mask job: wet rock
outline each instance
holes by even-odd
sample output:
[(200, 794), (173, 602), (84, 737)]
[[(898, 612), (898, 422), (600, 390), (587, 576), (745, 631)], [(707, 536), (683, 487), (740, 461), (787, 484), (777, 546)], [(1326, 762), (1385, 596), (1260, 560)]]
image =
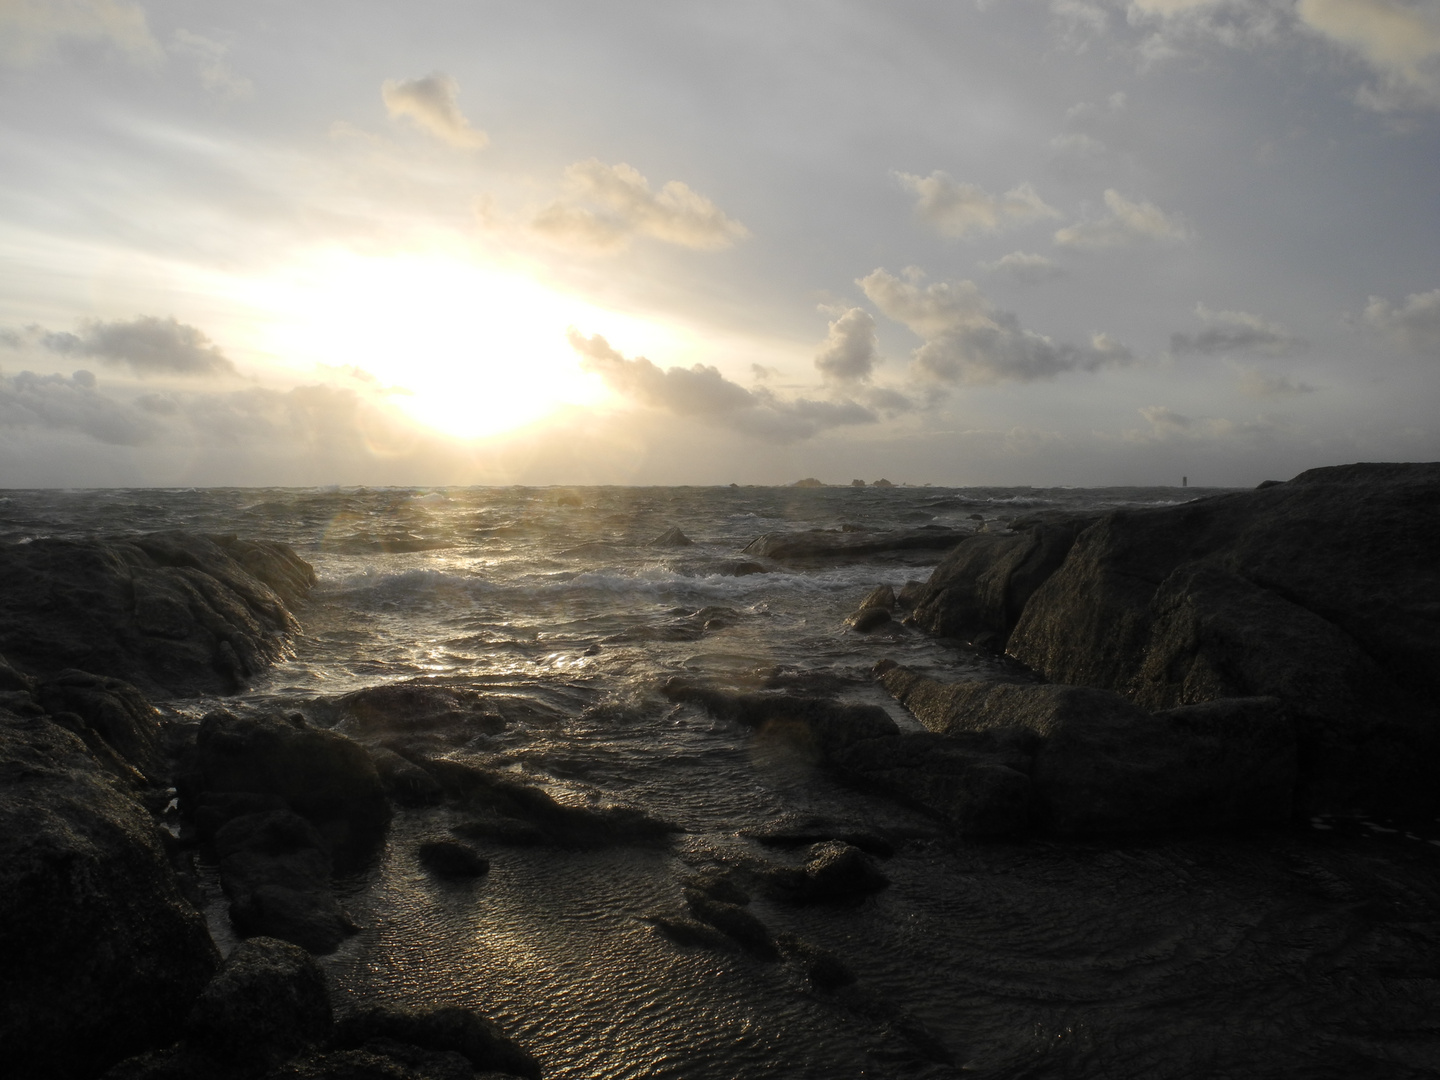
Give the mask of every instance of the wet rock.
[(888, 714), (877, 706), (843, 704), (827, 698), (789, 694), (737, 693), (681, 677), (671, 677), (661, 690), (670, 701), (696, 703), (716, 717), (733, 721), (758, 730), (772, 737), (786, 739), (812, 747), (825, 758), (858, 741), (898, 735), (898, 728)]
[(799, 966), (814, 987), (824, 993), (855, 983), (856, 976), (852, 969), (833, 953), (791, 934), (778, 934), (775, 941), (783, 958)]
[(42, 709), (83, 739), (94, 758), (118, 776), (139, 786), (156, 786), (166, 782), (170, 769), (160, 731), (158, 713), (135, 687), (119, 679), (103, 677), (72, 669), (35, 680), (33, 697)]
[(952, 547), (972, 534), (967, 530), (959, 530), (936, 526), (925, 526), (914, 530), (879, 533), (872, 532), (815, 530), (789, 533), (766, 533), (753, 540), (743, 549), (743, 553), (756, 557), (796, 563), (843, 561), (890, 553), (944, 550)]
[(1079, 534), (1096, 520), (1092, 516), (1037, 520), (1030, 529), (1012, 535), (976, 534), (961, 541), (940, 563), (913, 600), (910, 622), (933, 634), (979, 644), (1002, 652), (1027, 602), (1041, 584), (1060, 566)]
[(750, 902), (750, 896), (736, 881), (736, 875), (733, 871), (716, 867), (707, 867), (701, 871), (685, 878), (682, 883), (686, 888), (694, 890), (722, 902), (743, 906)]
[(580, 806), (561, 802), (539, 787), (516, 778), (514, 774), (449, 759), (426, 759), (423, 767), (441, 783), (446, 799), (464, 807), (474, 816), (451, 829), (458, 835), (526, 846), (539, 845), (581, 849), (623, 845), (657, 846), (666, 844), (678, 828), (631, 806), (593, 801)]
[(814, 819), (803, 819), (795, 822), (766, 828), (741, 830), (740, 835), (769, 847), (786, 848), (810, 847), (816, 844), (837, 840), (854, 846), (868, 854), (887, 859), (895, 854), (895, 846), (889, 839), (873, 831), (844, 824)]
[(925, 588), (925, 583), (915, 580), (908, 580), (896, 596), (896, 606), (908, 612), (914, 608)]
[(0, 1043), (9, 1075), (48, 1080), (92, 1078), (123, 1057), (175, 1041), (188, 1008), (220, 962), (202, 916), (183, 898), (154, 820), (113, 774), (96, 761), (80, 738), (42, 716), (19, 716), (0, 708), (0, 958)]
[(1427, 765), (1440, 751), (1440, 579), (1429, 538), (1440, 534), (1440, 464), (1374, 464), (1310, 470), (1285, 483), (1159, 508), (1114, 511), (1081, 531), (1056, 563), (1063, 536), (1055, 534), (1048, 553), (1040, 552), (1049, 531), (963, 544), (936, 572), (928, 598), (916, 609), (917, 622), (934, 632), (962, 636), (977, 627), (996, 630), (1007, 652), (1053, 681), (1117, 691), (1145, 708), (1162, 709), (1224, 698), (1278, 696), (1294, 719), (1302, 763), (1298, 799), (1307, 812), (1344, 811), (1360, 806), (1428, 819), (1440, 810), (1440, 794)]
[(417, 682), (401, 682), (360, 689), (335, 699), (322, 709), (333, 716), (337, 730), (356, 738), (437, 734), (467, 738), (480, 734), (495, 734), (506, 729), (507, 723), (488, 696), (472, 689)]
[(386, 793), (393, 802), (406, 807), (416, 807), (438, 804), (443, 798), (443, 793), (438, 782), (422, 768), (391, 750), (383, 747), (370, 748), (369, 752)]
[(438, 877), (454, 879), (468, 879), (482, 876), (489, 872), (490, 862), (469, 846), (454, 841), (439, 840), (426, 842), (418, 847), (417, 856), (424, 867)]
[(888, 611), (896, 606), (896, 598), (893, 588), (887, 584), (882, 584), (871, 590), (861, 601), (858, 610), (863, 611), (869, 609), (883, 609)]
[(357, 927), (332, 895), (330, 882), (332, 865), (327, 842), (309, 821), (287, 810), (236, 817), (222, 826), (213, 840), (224, 890), (230, 901), (230, 917), (238, 932), (279, 938), (317, 954), (332, 953)]
[(539, 1064), (529, 1052), (504, 1034), (497, 1024), (469, 1009), (452, 1006), (428, 1009), (407, 1009), (396, 1007), (372, 1007), (343, 1017), (337, 1025), (333, 1046), (339, 1050), (373, 1046), (377, 1040), (409, 1045), (430, 1051), (460, 1054), (475, 1070), (496, 1072), (536, 1080), (541, 1076)]
[(847, 619), (846, 624), (849, 628), (861, 633), (867, 633), (891, 624), (892, 618), (890, 611), (880, 607), (868, 607), (860, 610), (853, 614)]
[(334, 1021), (324, 972), (314, 958), (292, 943), (265, 937), (256, 937), (239, 943), (198, 997), (185, 1022), (185, 1039), (194, 1050), (225, 1062), (253, 1062), (271, 1067), (308, 1049), (328, 1042)]
[(677, 527), (672, 527), (649, 542), (649, 547), (692, 547), (694, 542)]
[(855, 846), (839, 841), (830, 841), (814, 845), (803, 869), (807, 882), (806, 899), (814, 901), (831, 901), (848, 899), (873, 893), (888, 887), (889, 880), (866, 854)]
[(681, 916), (653, 914), (644, 917), (644, 921), (651, 923), (668, 939), (680, 946), (701, 948), (722, 952), (736, 952), (740, 948), (735, 940), (708, 924)]
[(741, 945), (746, 951), (764, 959), (772, 960), (779, 957), (768, 929), (761, 920), (740, 905), (720, 901), (698, 890), (688, 889), (683, 893), (687, 906), (697, 919), (721, 932)]
[(382, 838), (391, 811), (376, 767), (364, 747), (338, 733), (310, 728), (300, 717), (239, 717), (220, 710), (205, 716), (199, 728), (193, 774), (187, 778), (181, 792), (192, 806), (205, 794), (246, 793), (280, 796), (292, 810), (310, 820), (323, 834), (337, 857), (347, 864), (365, 857)]
[[(1284, 821), (1290, 817), (1297, 764), (1293, 727), (1276, 699), (1227, 700), (1152, 714), (1114, 693), (1082, 687), (985, 682), (939, 683), (898, 666), (885, 672), (880, 681), (930, 730), (950, 738), (988, 738), (1034, 756), (1029, 768), (1032, 822), (1042, 830), (1063, 835), (1112, 831), (1149, 831), (1176, 828), (1215, 828)], [(962, 783), (984, 781), (1018, 797), (1022, 786), (991, 770), (961, 775)]]
[(313, 570), (284, 545), (170, 531), (128, 538), (84, 540), (39, 539), (27, 544), (0, 545), (0, 651), (31, 672), (50, 674), (73, 668), (128, 681), (145, 693), (166, 696), (235, 692), (247, 678), (283, 656), (298, 626), (289, 607), (299, 603), (314, 583)]

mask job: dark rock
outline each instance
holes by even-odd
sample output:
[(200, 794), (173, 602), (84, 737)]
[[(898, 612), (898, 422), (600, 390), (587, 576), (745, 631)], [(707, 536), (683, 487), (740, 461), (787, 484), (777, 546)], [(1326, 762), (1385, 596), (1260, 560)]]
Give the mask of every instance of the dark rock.
[(513, 774), (449, 759), (426, 759), (425, 768), (441, 785), (447, 799), (468, 809), (475, 816), (451, 829), (458, 835), (520, 845), (544, 845), (580, 849), (622, 845), (658, 846), (667, 843), (677, 828), (636, 808), (619, 804), (593, 803), (581, 806), (560, 802), (539, 787), (516, 778)]
[(697, 947), (723, 952), (735, 952), (740, 948), (734, 939), (705, 923), (689, 918), (657, 914), (644, 916), (644, 921), (649, 922), (674, 943), (686, 947)]
[(288, 810), (288, 804), (282, 796), (266, 793), (240, 792), (204, 792), (196, 799), (192, 816), (197, 836), (203, 842), (209, 843), (226, 823), (242, 816)]
[(743, 906), (750, 902), (750, 896), (736, 881), (736, 876), (732, 870), (709, 867), (684, 879), (683, 884), (686, 888), (695, 890), (722, 902)]
[(32, 672), (50, 674), (73, 668), (128, 681), (146, 693), (167, 696), (235, 692), (246, 678), (283, 656), (298, 625), (287, 605), (299, 604), (314, 581), (312, 569), (281, 544), (181, 533), (159, 533), (125, 539), (87, 540), (40, 539), (30, 543), (0, 546), (0, 651)]
[(820, 991), (831, 991), (856, 982), (855, 973), (836, 955), (794, 935), (780, 934), (774, 938), (783, 958), (799, 965), (813, 986)]
[(867, 633), (892, 623), (891, 611), (878, 607), (867, 607), (858, 611), (847, 619), (846, 625), (857, 632)]
[(912, 610), (926, 587), (925, 583), (915, 580), (908, 580), (896, 596), (895, 606), (907, 611)]
[[(468, 1060), (458, 1053), (446, 1051), (432, 1051), (389, 1040), (371, 1040), (361, 1048), (309, 1055), (288, 1063), (270, 1074), (267, 1080), (476, 1080), (477, 1075)], [(487, 1073), (487, 1077), (500, 1075)]]
[(874, 832), (838, 823), (830, 823), (813, 819), (756, 830), (741, 830), (740, 835), (769, 847), (788, 848), (810, 847), (816, 844), (837, 840), (854, 846), (871, 855), (887, 859), (895, 854), (895, 846), (889, 839)]
[(377, 770), (365, 748), (338, 733), (314, 729), (283, 717), (238, 717), (220, 710), (207, 715), (201, 722), (196, 747), (195, 771), (182, 790), (196, 800), (203, 794), (246, 792), (280, 796), (293, 811), (309, 819), (325, 836), (336, 855), (346, 864), (364, 857), (381, 839), (391, 811)]
[(357, 927), (332, 895), (330, 881), (332, 865), (326, 841), (307, 819), (285, 810), (237, 817), (223, 825), (213, 840), (224, 890), (230, 899), (230, 918), (240, 933), (279, 938), (318, 954), (333, 952)]
[(762, 958), (772, 960), (779, 957), (768, 929), (761, 920), (741, 906), (717, 900), (699, 890), (687, 889), (684, 893), (686, 904), (697, 919), (721, 932), (741, 945), (746, 951)]
[(790, 487), (805, 488), (817, 488), (826, 486), (816, 478), (808, 477), (792, 483)]
[(686, 547), (693, 546), (693, 541), (689, 538), (677, 527), (672, 527), (649, 542), (650, 547)]
[(862, 488), (866, 486), (866, 482), (862, 479), (852, 479), (849, 486), (856, 488)]
[(883, 583), (875, 588), (863, 598), (857, 610), (877, 609), (876, 608), (888, 610), (894, 608), (896, 604), (896, 598), (892, 586)]
[(443, 793), (439, 784), (429, 773), (409, 760), (386, 748), (371, 748), (369, 752), (385, 791), (391, 800), (403, 806), (414, 807), (438, 804), (443, 798)]
[(175, 1041), (187, 1010), (220, 961), (201, 915), (183, 898), (154, 821), (112, 774), (95, 761), (80, 738), (42, 717), (22, 717), (0, 710), (0, 977), (0, 1043), (9, 1075), (44, 1080), (92, 1078), (122, 1058)]
[(1051, 680), (1120, 691), (1147, 708), (1161, 709), (1227, 697), (1277, 696), (1294, 718), (1301, 754), (1300, 801), (1307, 811), (1367, 809), (1430, 817), (1440, 810), (1440, 791), (1429, 767), (1440, 751), (1440, 567), (1433, 551), (1440, 532), (1440, 464), (1357, 464), (1307, 472), (1286, 483), (1157, 509), (1113, 511), (1080, 535), (1060, 566), (1032, 593), (1006, 644), (1010, 653)]
[[(1083, 687), (984, 682), (939, 683), (897, 666), (882, 675), (882, 682), (928, 729), (951, 738), (989, 738), (1034, 756), (1030, 768), (1032, 820), (1039, 828), (1058, 834), (1229, 826), (1284, 821), (1290, 816), (1297, 762), (1293, 727), (1276, 699), (1231, 700), (1153, 714), (1110, 692)], [(1022, 785), (992, 771), (964, 775), (961, 779), (995, 786), (1019, 799)]]
[(976, 534), (962, 540), (937, 566), (928, 582), (913, 599), (910, 622), (933, 634), (972, 642), (986, 635), (996, 651), (1002, 650), (1032, 593), (1059, 567), (1079, 534), (1096, 519), (1079, 517), (1037, 521), (1029, 530), (1012, 535)]
[(334, 699), (327, 708), (337, 721), (336, 728), (346, 734), (362, 738), (394, 735), (439, 734), (468, 738), (478, 734), (494, 734), (506, 729), (506, 721), (486, 694), (466, 688), (428, 684), (423, 682), (402, 682), (364, 688)]
[(853, 743), (898, 734), (898, 728), (888, 714), (878, 706), (843, 704), (827, 698), (785, 694), (735, 693), (680, 677), (671, 677), (663, 687), (663, 692), (670, 701), (697, 703), (719, 718), (733, 721), (758, 730), (769, 737), (788, 740), (813, 747), (824, 758)]
[(892, 482), (885, 478), (881, 478), (874, 481), (871, 486), (879, 488), (890, 488), (895, 486)]
[(490, 862), (469, 846), (454, 841), (440, 840), (421, 844), (417, 852), (420, 862), (432, 873), (440, 877), (456, 879), (476, 878), (489, 872)]
[(259, 936), (240, 943), (198, 997), (185, 1023), (185, 1040), (203, 1055), (228, 1062), (251, 1061), (271, 1067), (308, 1049), (328, 1042), (334, 1022), (324, 972), (313, 958), (293, 943)]
[(751, 541), (743, 550), (744, 554), (791, 563), (830, 562), (867, 558), (877, 554), (941, 550), (950, 548), (972, 534), (968, 531), (932, 526), (907, 531), (880, 533), (853, 531), (834, 531), (816, 530), (788, 533), (766, 533)]
[(158, 786), (168, 778), (169, 769), (160, 732), (158, 712), (133, 686), (119, 679), (107, 678), (76, 670), (68, 670), (37, 680), (33, 696), (42, 708), (83, 740), (97, 761), (125, 780), (141, 785)]
[(867, 895), (888, 887), (889, 880), (862, 850), (842, 841), (830, 841), (814, 845), (803, 869), (808, 883), (806, 899), (814, 901), (836, 901)]
[(341, 1050), (369, 1045), (374, 1040), (388, 1040), (432, 1051), (457, 1053), (465, 1058), (475, 1070), (497, 1072), (537, 1080), (541, 1077), (539, 1064), (530, 1053), (505, 1035), (494, 1022), (468, 1009), (452, 1006), (414, 1010), (395, 1007), (374, 1007), (343, 1017), (337, 1025), (333, 1046)]

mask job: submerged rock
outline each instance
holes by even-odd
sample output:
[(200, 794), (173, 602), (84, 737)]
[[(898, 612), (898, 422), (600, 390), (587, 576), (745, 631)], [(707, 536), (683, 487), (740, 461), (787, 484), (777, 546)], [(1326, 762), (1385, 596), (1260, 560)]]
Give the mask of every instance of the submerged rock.
[(439, 840), (422, 843), (417, 850), (418, 859), (424, 867), (438, 877), (454, 879), (469, 879), (485, 875), (490, 869), (490, 862), (469, 846), (451, 840)]
[(126, 680), (147, 694), (184, 696), (237, 692), (248, 678), (283, 656), (298, 626), (291, 611), (315, 583), (312, 569), (283, 544), (171, 532), (123, 538), (86, 540), (39, 539), (25, 544), (0, 545), (0, 651), (33, 672), (45, 674), (72, 668)]

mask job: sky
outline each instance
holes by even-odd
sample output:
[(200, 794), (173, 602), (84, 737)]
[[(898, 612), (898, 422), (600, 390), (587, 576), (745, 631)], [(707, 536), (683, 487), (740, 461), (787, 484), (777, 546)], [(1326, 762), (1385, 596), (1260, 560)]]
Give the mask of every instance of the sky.
[(945, 485), (1249, 485), (1329, 464), (1440, 458), (1440, 0), (817, 0), (494, 2), (0, 0), (0, 487), (540, 484), (785, 484), (803, 477)]

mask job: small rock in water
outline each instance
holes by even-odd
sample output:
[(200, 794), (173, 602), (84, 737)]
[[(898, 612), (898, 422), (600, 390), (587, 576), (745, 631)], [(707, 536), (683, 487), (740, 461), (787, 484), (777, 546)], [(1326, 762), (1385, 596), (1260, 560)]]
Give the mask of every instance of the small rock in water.
[(847, 620), (847, 626), (860, 633), (866, 633), (891, 623), (893, 618), (888, 610), (878, 607), (870, 607), (859, 610)]
[(478, 854), (473, 848), (455, 841), (440, 840), (423, 843), (418, 849), (419, 860), (429, 871), (439, 877), (456, 879), (473, 878), (485, 875), (490, 867), (489, 860)]
[(677, 527), (672, 527), (651, 541), (649, 547), (684, 547), (693, 546), (694, 542), (681, 530)]

